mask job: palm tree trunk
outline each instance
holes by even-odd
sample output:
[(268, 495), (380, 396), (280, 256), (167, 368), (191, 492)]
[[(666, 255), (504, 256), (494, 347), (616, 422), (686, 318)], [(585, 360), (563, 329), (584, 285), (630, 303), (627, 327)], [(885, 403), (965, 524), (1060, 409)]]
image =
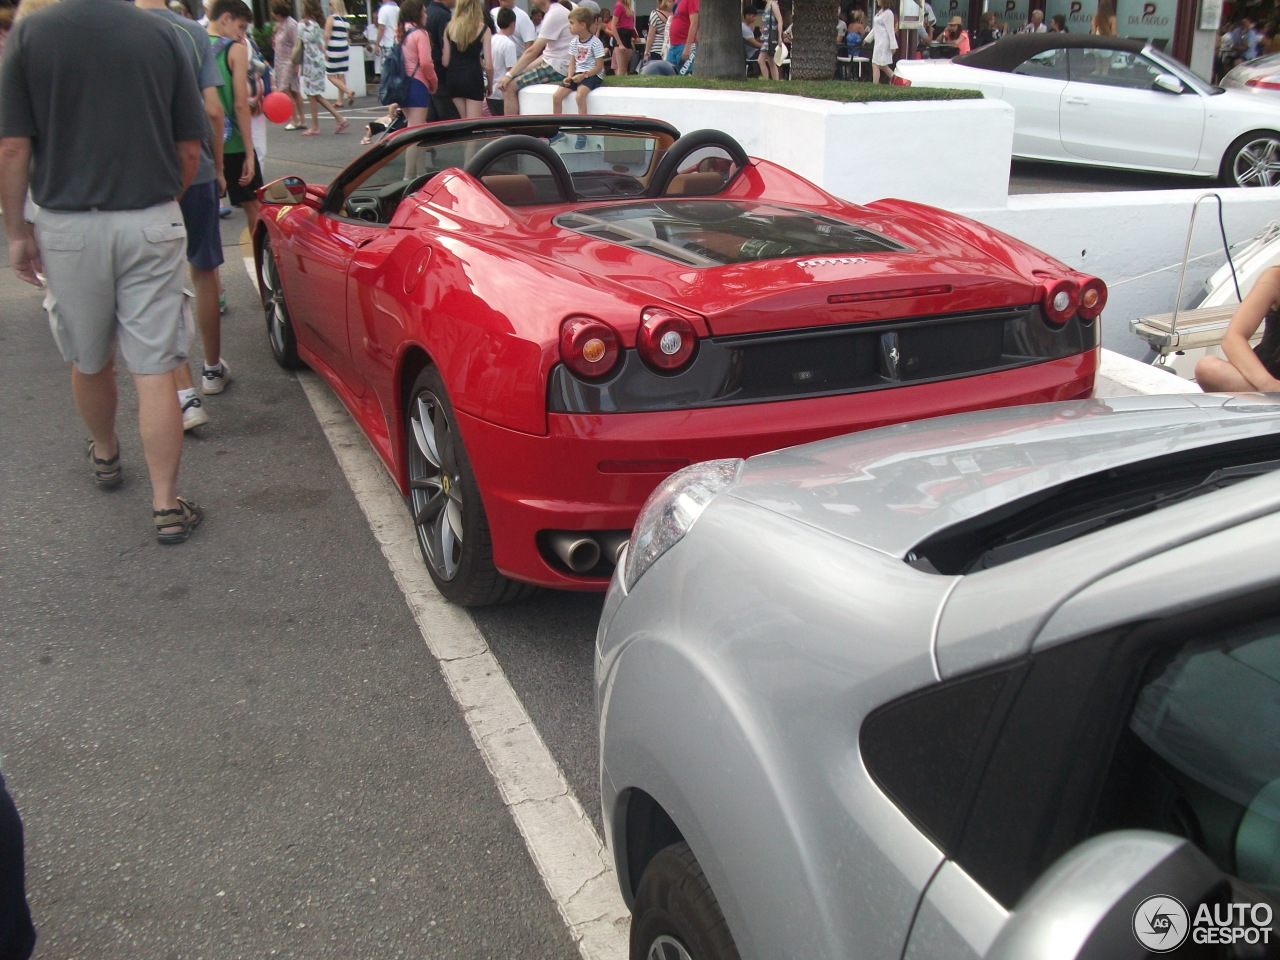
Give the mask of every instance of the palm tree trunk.
[(838, 0), (794, 0), (795, 19), (792, 29), (793, 44), (791, 52), (791, 78), (799, 80), (831, 80), (835, 74), (836, 60), (836, 30), (839, 13)]
[(699, 76), (729, 79), (742, 79), (745, 72), (745, 56), (741, 32), (742, 10), (740, 0), (700, 0), (697, 50), (693, 72)]

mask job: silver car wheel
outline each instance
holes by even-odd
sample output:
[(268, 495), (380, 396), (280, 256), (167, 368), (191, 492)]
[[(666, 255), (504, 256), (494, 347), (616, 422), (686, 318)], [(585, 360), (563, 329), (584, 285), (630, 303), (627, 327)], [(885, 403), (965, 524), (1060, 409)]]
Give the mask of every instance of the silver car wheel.
[(408, 475), (413, 518), (426, 561), (442, 580), (453, 580), (457, 575), (461, 561), (464, 539), (462, 486), (455, 447), (454, 429), (438, 398), (428, 391), (422, 391), (412, 401), (410, 422), (413, 442), (409, 451)]
[(680, 942), (669, 936), (663, 935), (654, 940), (647, 953), (646, 960), (693, 960), (692, 956)]
[(1234, 184), (1241, 187), (1256, 186), (1274, 186), (1280, 184), (1280, 139), (1267, 135), (1262, 135), (1248, 141), (1238, 148), (1231, 160), (1231, 179)]
[(288, 312), (277, 266), (269, 239), (264, 239), (261, 251), (260, 273), (262, 284), (261, 294), (271, 350), (274, 358), (283, 367), (292, 369), (301, 365), (297, 355), (297, 345)]

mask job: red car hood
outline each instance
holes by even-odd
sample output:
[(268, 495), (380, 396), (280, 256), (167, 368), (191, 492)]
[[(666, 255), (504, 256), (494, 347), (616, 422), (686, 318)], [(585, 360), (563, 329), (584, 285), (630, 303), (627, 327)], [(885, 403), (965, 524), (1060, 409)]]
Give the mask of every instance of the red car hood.
[(1020, 273), (945, 229), (918, 218), (868, 210), (858, 223), (911, 247), (905, 252), (873, 252), (844, 256), (798, 256), (721, 266), (693, 267), (645, 250), (593, 238), (545, 222), (541, 240), (506, 237), (503, 245), (520, 248), (521, 256), (545, 258), (562, 270), (581, 273), (625, 287), (643, 297), (705, 316), (711, 335), (732, 335), (941, 314), (1032, 304), (1037, 298), (1037, 279)]

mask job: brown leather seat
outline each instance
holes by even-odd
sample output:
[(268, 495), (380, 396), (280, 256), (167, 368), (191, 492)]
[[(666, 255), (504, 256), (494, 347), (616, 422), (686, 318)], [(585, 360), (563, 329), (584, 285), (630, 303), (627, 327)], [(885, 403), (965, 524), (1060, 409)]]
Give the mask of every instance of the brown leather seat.
[(521, 174), (486, 175), (481, 179), (486, 188), (501, 202), (507, 205), (521, 205), (534, 203), (536, 198), (532, 182), (528, 176)]
[(720, 173), (710, 172), (698, 172), (700, 173), (679, 174), (673, 177), (663, 194), (669, 196), (699, 196), (712, 195), (720, 192), (724, 185), (724, 178)]

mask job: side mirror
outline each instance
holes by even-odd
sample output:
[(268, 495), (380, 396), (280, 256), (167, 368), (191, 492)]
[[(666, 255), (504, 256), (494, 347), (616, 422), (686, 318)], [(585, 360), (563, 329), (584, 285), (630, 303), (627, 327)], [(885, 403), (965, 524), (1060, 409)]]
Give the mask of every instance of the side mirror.
[(1202, 946), (1192, 946), (1192, 929), (1200, 905), (1232, 902), (1229, 879), (1200, 850), (1181, 838), (1151, 831), (1129, 830), (1101, 835), (1079, 845), (1054, 863), (1021, 899), (985, 955), (985, 960), (1140, 960), (1175, 950), (1185, 941), (1188, 948), (1204, 951)]
[(1158, 91), (1161, 91), (1177, 95), (1184, 93), (1186, 88), (1180, 80), (1172, 74), (1164, 73), (1157, 75), (1153, 83), (1153, 88)]
[(258, 197), (261, 202), (285, 205), (291, 205), (305, 202), (307, 195), (306, 183), (300, 177), (290, 176), (269, 183), (260, 188), (258, 192)]

